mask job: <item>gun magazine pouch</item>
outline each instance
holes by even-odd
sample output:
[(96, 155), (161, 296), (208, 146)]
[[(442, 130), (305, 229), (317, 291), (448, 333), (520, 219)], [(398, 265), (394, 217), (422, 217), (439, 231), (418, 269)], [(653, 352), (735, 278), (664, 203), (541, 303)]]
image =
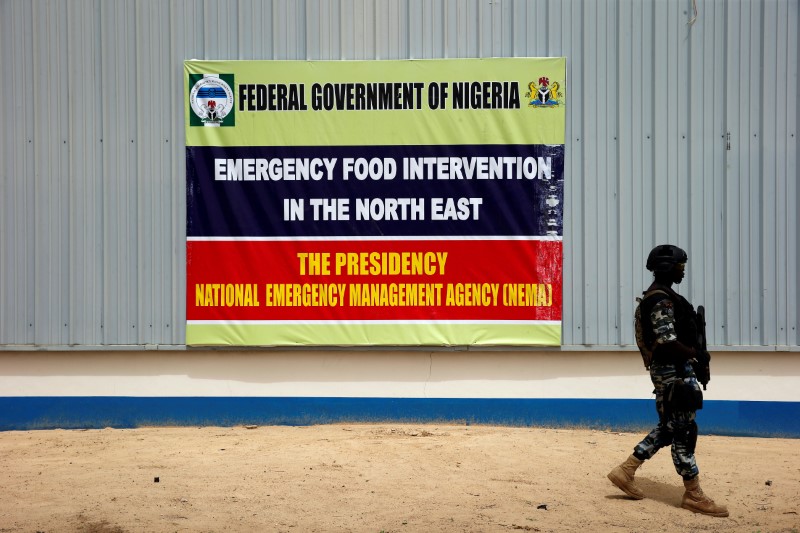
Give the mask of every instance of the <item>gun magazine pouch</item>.
[(666, 397), (666, 402), (673, 412), (681, 412), (696, 411), (702, 409), (703, 405), (703, 394), (699, 384), (696, 380), (688, 379), (677, 379), (670, 384)]

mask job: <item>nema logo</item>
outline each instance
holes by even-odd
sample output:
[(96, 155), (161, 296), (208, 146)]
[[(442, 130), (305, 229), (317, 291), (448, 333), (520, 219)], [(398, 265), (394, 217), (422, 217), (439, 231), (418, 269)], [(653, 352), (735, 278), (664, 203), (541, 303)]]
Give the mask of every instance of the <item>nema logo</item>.
[(231, 88), (234, 84), (234, 74), (189, 74), (189, 100), (192, 112), (190, 116), (190, 126), (205, 126), (214, 127), (235, 125), (235, 115), (234, 96)]

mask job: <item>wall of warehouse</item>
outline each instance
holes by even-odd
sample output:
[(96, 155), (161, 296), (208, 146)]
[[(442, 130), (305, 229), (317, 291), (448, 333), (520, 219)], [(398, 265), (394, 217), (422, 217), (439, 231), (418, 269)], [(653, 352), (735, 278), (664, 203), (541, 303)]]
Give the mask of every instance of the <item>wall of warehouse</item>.
[[(0, 2), (0, 68), (4, 74), (4, 116), (8, 121), (0, 135), (0, 428), (128, 426), (149, 423), (305, 423), (341, 420), (441, 420), (530, 424), (575, 424), (637, 429), (654, 422), (650, 388), (632, 339), (633, 299), (650, 280), (642, 262), (652, 245), (670, 241), (689, 251), (688, 278), (678, 290), (708, 310), (713, 375), (700, 418), (701, 432), (800, 436), (800, 406), (798, 174), (798, 0), (722, 1), (673, 2), (605, 1), (312, 1), (103, 2), (96, 0), (43, 2)], [(183, 60), (188, 59), (379, 59), (565, 56), (569, 91), (565, 174), (563, 347), (559, 349), (415, 349), (213, 350), (185, 349), (185, 181)]]
[[(484, 423), (519, 425), (582, 426), (620, 430), (641, 430), (656, 423), (650, 384), (637, 351), (385, 351), (154, 351), (145, 351), (3, 352), (0, 370), (0, 429), (68, 427), (133, 427), (143, 425), (172, 425), (305, 424), (344, 421), (380, 421)], [(713, 373), (698, 420), (702, 433), (800, 437), (800, 390), (800, 352), (713, 352)]]

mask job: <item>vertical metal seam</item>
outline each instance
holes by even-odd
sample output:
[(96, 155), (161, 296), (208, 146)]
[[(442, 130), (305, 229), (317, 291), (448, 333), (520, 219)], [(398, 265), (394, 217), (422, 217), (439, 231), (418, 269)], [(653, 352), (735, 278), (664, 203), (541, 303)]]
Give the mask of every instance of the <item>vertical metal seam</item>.
[[(66, 135), (68, 140), (66, 157), (67, 191), (65, 200), (67, 205), (65, 220), (66, 225), (67, 249), (67, 269), (66, 284), (67, 314), (65, 326), (67, 330), (60, 338), (66, 338), (68, 344), (73, 344), (75, 329), (75, 322), (72, 315), (72, 297), (73, 255), (73, 241), (72, 236), (73, 226), (71, 214), (75, 206), (72, 205), (72, 191), (74, 191), (72, 158), (72, 125), (74, 121), (70, 118), (72, 108), (70, 104), (71, 90), (71, 69), (67, 68), (67, 75), (66, 92), (68, 125)], [(66, 24), (64, 29), (66, 45), (66, 54), (67, 58), (73, 57), (70, 48), (70, 30), (71, 24)], [(66, 19), (69, 20), (69, 14), (67, 13)]]
[[(40, 161), (36, 156), (37, 148), (37, 114), (42, 112), (34, 105), (33, 122), (31, 129), (31, 137), (33, 144), (31, 152), (33, 156), (32, 165), (34, 190), (33, 213), (33, 230), (32, 234), (33, 262), (34, 289), (33, 294), (32, 311), (34, 327), (33, 332), (34, 344), (38, 341), (41, 327), (37, 309), (39, 300), (40, 284), (36, 282), (39, 258), (38, 247), (38, 228), (41, 224), (39, 214), (39, 204), (36, 200), (38, 187), (37, 183), (40, 172)], [(32, 36), (31, 56), (31, 76), (33, 80), (34, 87), (38, 86), (37, 79), (37, 45), (38, 39), (34, 37), (35, 33), (34, 27), (35, 11), (35, 5), (31, 5), (30, 30), (27, 34)]]
[[(136, 279), (137, 283), (135, 294), (139, 294), (140, 289), (143, 285), (144, 268), (142, 268), (142, 263), (144, 259), (141, 252), (142, 241), (141, 236), (141, 224), (139, 220), (139, 210), (142, 185), (142, 181), (138, 179), (140, 168), (138, 157), (140, 142), (139, 143), (140, 121), (142, 119), (137, 118), (133, 123), (133, 130), (132, 134), (135, 148), (131, 153), (137, 157), (132, 163), (134, 170), (132, 175), (137, 176), (137, 194), (133, 201), (131, 212), (137, 216), (136, 233), (134, 237), (135, 241), (134, 248), (137, 252), (138, 257), (134, 258), (137, 271)], [(136, 45), (139, 26), (136, 18), (137, 4), (134, 3), (132, 22), (132, 31), (134, 44), (133, 57), (133, 79), (139, 79), (139, 60), (140, 54)], [(143, 298), (136, 298), (136, 314), (135, 318), (136, 322), (131, 329), (136, 330), (136, 325), (140, 326), (132, 337), (135, 339), (141, 339), (141, 319), (144, 305)]]
[[(621, 72), (621, 36), (622, 32), (621, 23), (621, 0), (616, 0), (613, 4), (615, 8), (615, 19), (617, 27), (614, 40), (617, 68), (616, 87), (622, 87)], [(617, 324), (616, 333), (616, 344), (622, 345), (622, 311), (623, 291), (622, 269), (618, 267), (616, 275), (617, 283), (617, 297), (618, 303), (615, 319)], [(620, 149), (620, 142), (615, 142), (612, 151), (615, 155), (617, 163), (616, 183), (617, 191), (616, 201), (617, 213), (621, 213), (622, 205), (622, 190), (623, 186), (622, 173), (622, 155)], [(614, 116), (615, 120), (614, 129), (617, 137), (621, 128), (621, 106), (617, 106)], [(617, 215), (617, 239), (619, 243), (624, 241), (624, 231), (621, 218)], [(618, 245), (617, 250), (619, 266), (623, 263), (622, 252), (622, 247)]]
[[(588, 305), (587, 298), (586, 283), (584, 282), (581, 292), (582, 310), (582, 331), (581, 336), (582, 340), (581, 344), (587, 344), (587, 315), (586, 310)], [(585, 73), (585, 51), (586, 47), (585, 38), (585, 12), (583, 10), (579, 19), (581, 31), (579, 37), (579, 48), (581, 51), (580, 73)], [(583, 253), (583, 260), (581, 263), (581, 279), (586, 280), (586, 258), (587, 254), (586, 245), (586, 239), (584, 234), (582, 241)], [(579, 121), (581, 134), (585, 133), (585, 113), (583, 113)], [(580, 145), (579, 153), (581, 154), (580, 161), (585, 161), (585, 141), (584, 145)], [(583, 207), (582, 210), (586, 214), (586, 194), (582, 194)], [(584, 164), (580, 165), (582, 176), (586, 175)], [(585, 94), (582, 95), (585, 101)], [(585, 180), (582, 181), (585, 187)]]
[[(798, 131), (798, 125), (800, 125), (800, 106), (797, 105), (797, 101), (800, 100), (800, 88), (797, 77), (795, 77), (795, 88), (796, 92), (795, 105), (795, 126), (794, 130), (795, 148), (795, 164), (797, 161), (797, 154), (800, 153), (800, 135)], [(795, 333), (794, 340), (794, 346), (800, 344), (800, 311), (800, 290), (795, 290), (795, 303), (796, 323), (794, 326)], [(798, 30), (800, 30), (800, 9), (796, 9), (795, 30), (796, 59), (800, 59), (800, 37), (798, 37)], [(800, 232), (795, 231), (795, 267), (800, 267), (797, 263), (800, 259)], [(795, 206), (800, 205), (800, 188), (795, 181), (796, 196), (795, 201)], [(794, 66), (796, 74), (798, 68), (796, 62)], [(797, 219), (797, 214), (795, 211), (795, 216)], [(792, 270), (787, 268), (787, 272)]]
[[(775, 179), (775, 177), (766, 177), (764, 170), (765, 161), (763, 156), (765, 147), (764, 140), (766, 128), (765, 119), (765, 98), (758, 98), (759, 118), (758, 130), (759, 140), (758, 144), (759, 148), (758, 155), (758, 166), (762, 179), (758, 180), (759, 186), (760, 232), (761, 237), (760, 248), (759, 274), (758, 278), (761, 282), (759, 304), (759, 323), (760, 327), (759, 334), (760, 344), (764, 345), (767, 337), (766, 332), (767, 327), (766, 316), (767, 299), (766, 295), (765, 274), (767, 270), (766, 241), (767, 217), (776, 215), (775, 209), (769, 210), (765, 208), (765, 179)], [(763, 73), (766, 50), (766, 23), (765, 18), (766, 14), (765, 3), (760, 2), (760, 21), (759, 28), (760, 32), (759, 53), (762, 74)], [(773, 267), (778, 264), (773, 257)], [(771, 326), (776, 329), (777, 322)], [(777, 306), (777, 298), (773, 301)]]
[[(729, 203), (729, 178), (728, 165), (729, 155), (727, 148), (723, 151), (722, 177), (724, 194), (723, 201), (725, 209), (722, 210), (723, 230), (724, 261), (722, 267), (723, 287), (727, 288), (729, 284), (729, 271), (727, 267), (730, 252), (729, 237), (729, 217), (727, 207)], [(727, 143), (730, 125), (728, 112), (729, 90), (728, 81), (729, 41), (730, 36), (728, 30), (730, 22), (730, 15), (727, 2), (723, 2), (723, 52), (725, 56), (723, 63), (723, 103), (724, 147)], [(725, 345), (730, 344), (731, 336), (731, 322), (729, 312), (729, 299), (726, 292), (722, 295), (724, 323), (720, 326), (724, 330), (722, 335)]]
[[(105, 245), (107, 236), (106, 211), (105, 200), (100, 209), (101, 232), (100, 239), (101, 258), (100, 271), (101, 294), (100, 299), (100, 342), (103, 346), (108, 344), (108, 340), (106, 324), (106, 295), (107, 257)], [(103, 39), (103, 0), (95, 0), (97, 16), (98, 53), (99, 73), (100, 79), (104, 80), (103, 64), (105, 47), (101, 46)], [(99, 100), (101, 104), (98, 106), (100, 115), (99, 119), (100, 129), (99, 133), (100, 155), (100, 171), (103, 175), (106, 163), (104, 140), (105, 136), (104, 122), (105, 98), (101, 93)], [(105, 199), (106, 193), (104, 179), (99, 179), (101, 198)]]
[[(650, 176), (652, 177), (653, 193), (651, 196), (651, 213), (657, 213), (656, 206), (656, 182), (655, 178), (656, 174), (656, 162), (655, 151), (652, 147), (656, 146), (656, 141), (655, 136), (656, 132), (655, 128), (656, 122), (656, 106), (652, 105), (650, 112), (650, 134), (647, 139), (653, 141), (647, 144), (647, 148), (652, 154), (651, 161)], [(654, 8), (651, 13), (650, 25), (651, 55), (650, 65), (651, 87), (652, 92), (651, 98), (654, 105), (656, 102), (656, 59), (657, 54), (656, 47), (656, 13)], [(655, 244), (656, 236), (656, 223), (651, 226), (651, 235), (650, 242), (651, 246)]]
[[(693, 184), (695, 180), (693, 174), (692, 159), (692, 148), (693, 142), (691, 134), (692, 129), (691, 124), (693, 105), (693, 99), (689, 97), (685, 109), (686, 130), (685, 132), (686, 142), (683, 144), (686, 155), (685, 175), (687, 180), (688, 205), (687, 212), (687, 245), (689, 250), (692, 250), (695, 240), (693, 237), (693, 214), (691, 197), (693, 199)], [(693, 25), (697, 18), (696, 16), (687, 23), (687, 61), (685, 66), (687, 83), (688, 87), (693, 87), (693, 60), (694, 56), (693, 51)], [(704, 177), (701, 171), (699, 191), (705, 204), (704, 186), (703, 188)], [(688, 279), (689, 293), (693, 293), (694, 279), (694, 275)], [(701, 243), (704, 241), (702, 234), (699, 238)], [(679, 130), (678, 135), (682, 134)], [(696, 0), (687, 0), (693, 2)], [(696, 4), (693, 5), (696, 10)], [(691, 94), (689, 90), (687, 94)]]

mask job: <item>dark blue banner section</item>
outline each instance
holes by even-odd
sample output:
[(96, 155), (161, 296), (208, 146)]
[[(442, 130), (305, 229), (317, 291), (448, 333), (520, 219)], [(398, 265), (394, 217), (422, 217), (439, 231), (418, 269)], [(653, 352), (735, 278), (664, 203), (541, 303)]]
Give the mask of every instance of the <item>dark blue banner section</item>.
[(300, 147), (187, 147), (187, 236), (192, 237), (321, 237), (330, 236), (369, 237), (394, 236), (562, 236), (564, 145), (481, 145), (427, 146)]

